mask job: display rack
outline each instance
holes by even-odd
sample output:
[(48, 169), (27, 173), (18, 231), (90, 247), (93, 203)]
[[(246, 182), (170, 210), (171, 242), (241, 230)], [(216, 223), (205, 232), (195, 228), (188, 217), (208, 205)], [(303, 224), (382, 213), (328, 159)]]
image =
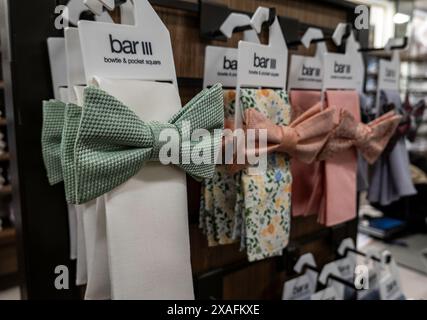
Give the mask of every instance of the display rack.
[[(0, 289), (9, 288), (18, 284), (17, 278), (18, 274), (17, 254), (16, 249), (16, 232), (13, 221), (13, 216), (10, 209), (12, 189), (8, 176), (10, 160), (10, 156), (6, 143), (6, 147), (0, 151), (1, 184), (0, 185)], [(5, 114), (4, 91), (4, 81), (0, 79), (0, 132), (4, 137), (0, 140), (3, 142), (7, 141), (7, 120)], [(0, 77), (3, 78), (2, 73), (0, 67)]]
[[(12, 176), (14, 207), (17, 218), (17, 234), (22, 294), (24, 298), (53, 298), (57, 299), (80, 298), (79, 291), (74, 285), (74, 265), (69, 259), (67, 216), (62, 183), (52, 187), (48, 185), (41, 155), (40, 136), (42, 117), (41, 101), (53, 97), (46, 43), (46, 37), (62, 35), (60, 31), (54, 29), (54, 7), (67, 1), (45, 0), (41, 2), (18, 0), (2, 0), (3, 12), (8, 12), (7, 19), (2, 20), (8, 39), (8, 55), (3, 61), (5, 80), (5, 92), (7, 115), (11, 130), (9, 138), (11, 158), (16, 159), (12, 166)], [(188, 177), (188, 198), (192, 268), (195, 281), (196, 297), (235, 298), (243, 299), (256, 298), (279, 298), (283, 281), (290, 276), (280, 259), (267, 259), (260, 263), (248, 264), (245, 254), (239, 251), (238, 244), (209, 248), (197, 224), (200, 194), (200, 184)], [(237, 46), (238, 36), (226, 42), (203, 39), (200, 35), (200, 7), (204, 1), (171, 1), (151, 0), (153, 6), (170, 31), (180, 92), (183, 105), (201, 89), (202, 83), (205, 45), (212, 44), (227, 46)], [(220, 0), (209, 1), (236, 11), (253, 12), (259, 6), (275, 7), (279, 16), (299, 21), (297, 35), (302, 35), (309, 26), (319, 27), (329, 34), (339, 22), (353, 23), (355, 4), (345, 1), (292, 0), (288, 1)], [(312, 252), (320, 266), (336, 258), (336, 248), (340, 241), (347, 237), (356, 238), (357, 226), (356, 219), (332, 228), (326, 228), (316, 223), (316, 216), (292, 219), (290, 248), (297, 248), (299, 253)], [(56, 290), (54, 286), (54, 268), (59, 265), (67, 265), (70, 271), (70, 290)], [(368, 31), (358, 31), (356, 35), (363, 47), (367, 45)], [(201, 282), (209, 273), (213, 274), (209, 281)], [(284, 30), (295, 27), (282, 25)], [(230, 270), (223, 274), (217, 270)], [(33, 52), (30, 58), (28, 52)]]

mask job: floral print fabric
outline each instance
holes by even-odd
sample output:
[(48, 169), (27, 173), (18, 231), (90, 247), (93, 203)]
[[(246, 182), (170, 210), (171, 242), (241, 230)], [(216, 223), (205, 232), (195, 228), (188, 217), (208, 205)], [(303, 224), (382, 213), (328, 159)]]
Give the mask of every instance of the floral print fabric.
[[(227, 172), (226, 166), (222, 165), (217, 165), (212, 179), (205, 179), (202, 185), (201, 203), (200, 212), (200, 226), (207, 236), (209, 246), (221, 245), (235, 242), (240, 235), (235, 229), (235, 219), (236, 189), (236, 182), (240, 174), (231, 174)], [(224, 90), (224, 114), (226, 120), (234, 122), (235, 90)]]
[[(246, 250), (249, 261), (255, 261), (274, 256), (281, 255), (289, 240), (290, 224), (291, 192), (292, 179), (288, 157), (282, 153), (272, 153), (267, 156), (267, 170), (258, 175), (249, 175), (249, 168), (234, 174), (230, 174), (225, 165), (217, 165), (213, 178), (203, 180), (200, 213), (200, 226), (207, 237), (208, 245), (212, 246), (240, 242), (241, 250)], [(240, 107), (243, 112), (247, 109), (253, 108), (278, 125), (288, 125), (292, 117), (287, 95), (283, 90), (261, 89), (242, 89), (240, 93)], [(224, 93), (224, 108), (226, 120), (234, 121), (235, 92), (227, 89)]]
[[(247, 168), (242, 171), (240, 180), (243, 197), (243, 204), (245, 234), (247, 255), (250, 262), (274, 256), (281, 255), (289, 240), (290, 226), (291, 191), (292, 178), (290, 170), (290, 163), (288, 157), (282, 153), (274, 153), (268, 155), (266, 172), (256, 175), (250, 175)], [(291, 113), (287, 95), (283, 90), (261, 89), (241, 89), (240, 104), (243, 112), (249, 108), (254, 108), (277, 125), (290, 125)]]

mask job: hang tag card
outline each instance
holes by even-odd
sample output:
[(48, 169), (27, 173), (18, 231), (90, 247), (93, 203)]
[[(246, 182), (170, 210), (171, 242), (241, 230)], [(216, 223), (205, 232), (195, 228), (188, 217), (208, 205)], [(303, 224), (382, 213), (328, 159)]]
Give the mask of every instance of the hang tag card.
[(336, 291), (334, 287), (328, 287), (325, 289), (317, 292), (311, 296), (311, 300), (342, 300), (342, 298), (340, 296)]
[(124, 2), (120, 7), (120, 12), (121, 18), (120, 23), (123, 25), (133, 25), (135, 24), (134, 13), (134, 8), (132, 2), (128, 0), (129, 1)]
[(331, 278), (331, 274), (337, 277), (342, 278), (341, 273), (338, 268), (337, 264), (334, 261), (327, 264), (323, 267), (321, 272), (319, 276), (319, 282), (329, 287), (333, 287), (336, 293), (336, 296), (337, 300), (344, 300), (345, 296), (345, 291), (346, 287), (343, 283), (336, 281)]
[[(317, 45), (315, 56), (311, 57), (310, 56), (292, 55), (291, 57), (288, 84), (288, 89), (301, 89), (320, 90), (322, 89), (323, 75), (323, 59), (324, 55), (327, 51), (326, 44), (320, 41)], [(308, 28), (301, 41), (307, 49), (308, 48), (312, 40), (318, 38), (323, 38), (323, 33), (320, 29), (314, 28)]]
[(95, 14), (94, 21), (112, 23), (113, 21), (112, 19), (106, 11), (103, 11), (103, 7), (102, 3), (98, 0), (69, 0), (66, 6), (68, 8), (62, 14), (64, 21), (72, 24), (75, 26), (77, 25), (81, 14), (85, 11), (89, 10)]
[(238, 47), (238, 83), (241, 88), (246, 87), (286, 88), (287, 64), (287, 50), (286, 46), (275, 46), (273, 47), (241, 41)]
[(377, 96), (379, 91), (380, 90), (384, 89), (389, 90), (399, 90), (400, 70), (400, 60), (399, 56), (396, 51), (394, 51), (392, 60), (388, 60), (382, 59), (379, 60), (379, 71), (377, 91)]
[[(380, 293), (381, 300), (405, 300), (405, 295), (404, 295), (400, 278), (399, 270), (394, 259), (392, 257), (390, 251), (384, 251), (382, 254), (382, 260), (381, 264), (382, 266), (380, 274), (380, 279), (379, 283)], [(387, 257), (390, 261), (386, 263)]]
[(284, 285), (282, 297), (282, 300), (310, 300), (312, 295), (315, 293), (318, 273), (311, 270), (307, 270), (304, 274), (293, 279), (285, 282)]
[[(204, 89), (220, 82), (224, 87), (236, 88), (237, 82), (238, 49), (234, 48), (230, 48), (217, 46), (207, 46), (205, 50), (204, 81), (203, 85)], [(231, 39), (234, 28), (250, 24), (250, 19), (248, 15), (237, 13), (231, 13), (221, 25), (220, 30), (227, 38)], [(258, 36), (254, 30), (247, 30), (243, 32), (243, 41), (247, 41), (255, 43), (259, 43)]]
[(99, 16), (104, 12), (103, 9), (104, 7), (102, 3), (98, 0), (84, 0), (83, 2), (85, 6), (91, 10), (95, 15)]
[(381, 300), (405, 300), (405, 297), (399, 284), (396, 278), (391, 274), (386, 274), (380, 281), (380, 294)]
[[(367, 258), (363, 259), (364, 260), (360, 263), (368, 268), (368, 281), (366, 285), (363, 289), (357, 290), (357, 300), (380, 300), (379, 285), (381, 267), (380, 263), (369, 258), (370, 254), (369, 255), (367, 251)], [(377, 256), (375, 253), (373, 256)]]
[[(325, 53), (324, 58), (323, 92), (329, 89), (356, 90), (359, 92), (363, 92), (364, 77), (364, 63), (362, 55), (358, 50), (360, 48), (360, 44), (355, 40), (353, 32), (352, 30), (346, 41), (346, 50), (345, 54), (333, 53)], [(333, 36), (334, 42), (338, 45), (340, 45), (346, 30), (346, 24), (339, 24), (336, 29)]]
[(68, 85), (68, 93), (69, 99), (71, 103), (77, 103), (77, 96), (74, 90), (74, 86), (82, 86), (86, 84), (86, 78), (83, 63), (82, 51), (81, 49), (79, 32), (77, 28), (66, 28), (64, 32), (66, 53), (65, 56), (66, 60), (66, 64), (67, 70), (66, 70)]
[(352, 282), (354, 277), (354, 273), (356, 264), (356, 259), (353, 253), (349, 252), (347, 257), (335, 261), (332, 263), (335, 263), (340, 273), (340, 275), (343, 279), (348, 280)]
[(72, 23), (70, 24), (77, 25), (78, 22), (80, 18), (81, 13), (89, 9), (84, 2), (85, 1), (79, 0), (69, 0), (66, 6), (67, 8), (68, 9), (63, 12), (62, 16), (65, 22)]
[(54, 98), (62, 101), (60, 95), (60, 89), (68, 86), (67, 75), (66, 71), (65, 44), (65, 39), (61, 37), (52, 37), (47, 39), (47, 43), (49, 56), (50, 65), (52, 81), (53, 86)]
[[(269, 28), (269, 44), (265, 45), (243, 41), (239, 41), (238, 48), (238, 60), (237, 79), (235, 109), (235, 128), (242, 128), (243, 122), (243, 112), (240, 107), (240, 89), (245, 87), (258, 88), (262, 87), (269, 88), (274, 88), (286, 90), (288, 49), (277, 17), (275, 17), (273, 22)], [(258, 7), (251, 20), (251, 26), (257, 33), (261, 33), (261, 28), (263, 23), (269, 20), (270, 10), (264, 7)], [(249, 174), (254, 175), (260, 174), (261, 163), (258, 167), (249, 167)]]
[[(287, 75), (288, 50), (277, 16), (269, 29), (269, 44), (265, 45), (244, 41), (240, 41), (238, 45), (238, 73), (237, 80), (239, 88), (248, 87), (256, 87), (281, 88), (286, 89)], [(260, 6), (255, 13), (251, 21), (252, 26), (259, 34), (263, 22), (268, 20), (269, 14), (269, 9)]]
[[(68, 88), (68, 96), (71, 103), (77, 103), (78, 97), (75, 90), (80, 91), (86, 85), (87, 81), (84, 66), (79, 32), (77, 28), (69, 27), (64, 29), (65, 47), (66, 73)], [(133, 22), (133, 5), (128, 1), (120, 6), (122, 18), (124, 20), (130, 24)], [(114, 22), (106, 11), (103, 11), (99, 16), (95, 16), (97, 21), (114, 24)], [(84, 3), (91, 5), (92, 10), (97, 9), (99, 10), (97, 3), (102, 4), (97, 0), (91, 0)]]
[[(350, 283), (354, 282), (355, 271), (357, 259), (356, 255), (352, 252), (347, 252), (347, 255), (343, 258), (337, 260), (331, 263), (335, 264), (339, 272), (339, 276)], [(347, 286), (343, 286), (344, 290), (344, 299), (352, 299), (355, 294), (355, 288)]]
[(85, 73), (88, 80), (96, 76), (104, 77), (112, 79), (122, 79), (170, 81), (176, 85), (176, 75), (170, 38), (169, 32), (147, 0), (134, 1), (135, 26), (112, 24), (88, 21), (80, 21), (78, 25), (82, 49)]
[(238, 50), (234, 48), (230, 48), (215, 46), (207, 46), (205, 52), (204, 80), (203, 87), (206, 88), (211, 86), (217, 83), (221, 83), (225, 87), (236, 87), (237, 83), (237, 69), (238, 57), (237, 59)]
[(329, 89), (333, 89), (356, 90), (362, 93), (363, 85), (363, 77), (362, 79), (363, 71), (363, 64), (355, 63), (356, 60), (350, 55), (346, 55), (334, 53), (326, 53), (324, 60), (324, 73), (323, 84), (324, 90)]
[(63, 102), (65, 103), (69, 103), (69, 92), (68, 87), (62, 87), (60, 88), (59, 89), (59, 95), (58, 99)]
[(320, 90), (322, 89), (323, 73), (323, 62), (316, 57), (309, 57), (294, 55), (291, 59), (289, 74), (289, 89), (303, 89)]

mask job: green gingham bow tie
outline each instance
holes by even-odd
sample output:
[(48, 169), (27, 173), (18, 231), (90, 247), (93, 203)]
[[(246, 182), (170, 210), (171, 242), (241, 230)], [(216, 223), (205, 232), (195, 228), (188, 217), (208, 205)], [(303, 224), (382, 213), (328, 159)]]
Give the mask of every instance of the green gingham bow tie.
[(60, 148), (64, 123), (64, 115), (65, 105), (63, 102), (56, 100), (43, 101), (43, 118), (42, 137), (41, 141), (43, 158), (47, 173), (48, 180), (51, 185), (61, 182), (63, 180)]
[[(80, 204), (91, 200), (111, 190), (128, 180), (140, 170), (146, 161), (158, 161), (159, 151), (164, 143), (159, 141), (159, 135), (162, 129), (172, 129), (180, 136), (180, 159), (189, 159), (194, 147), (198, 144), (190, 139), (192, 133), (198, 129), (205, 129), (209, 131), (211, 139), (205, 147), (211, 148), (212, 154), (210, 163), (195, 164), (192, 160), (188, 164), (181, 162), (177, 165), (197, 179), (212, 177), (214, 170), (216, 152), (220, 146), (222, 135), (221, 130), (214, 129), (223, 129), (224, 120), (223, 105), (223, 95), (221, 85), (218, 84), (209, 89), (203, 90), (166, 123), (152, 122), (144, 122), (130, 109), (111, 95), (96, 87), (87, 87), (84, 92), (84, 104), (76, 140), (74, 154), (76, 197), (70, 201)], [(191, 123), (189, 129), (186, 123)]]
[(65, 194), (67, 202), (72, 203), (76, 203), (76, 181), (75, 177), (76, 175), (74, 163), (74, 156), (75, 144), (81, 117), (82, 111), (81, 107), (71, 103), (68, 103), (65, 108), (65, 117), (61, 146), (61, 159), (64, 181)]

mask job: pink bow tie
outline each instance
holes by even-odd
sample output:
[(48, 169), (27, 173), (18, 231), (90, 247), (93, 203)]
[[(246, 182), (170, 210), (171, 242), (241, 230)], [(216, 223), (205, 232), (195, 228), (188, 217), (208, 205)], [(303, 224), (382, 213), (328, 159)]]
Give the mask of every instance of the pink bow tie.
[(399, 124), (401, 116), (392, 111), (387, 113), (367, 124), (357, 122), (351, 113), (346, 110), (341, 110), (339, 117), (339, 123), (333, 131), (330, 138), (317, 158), (319, 160), (331, 159), (336, 154), (353, 147), (357, 147), (367, 162), (371, 164), (375, 162), (383, 151)]
[(327, 141), (330, 134), (334, 127), (333, 117), (335, 110), (331, 109), (322, 110), (320, 103), (302, 114), (298, 117), (288, 126), (277, 125), (260, 113), (254, 109), (249, 109), (245, 111), (245, 129), (267, 129), (268, 152), (283, 152), (306, 163), (310, 163), (315, 161), (316, 157)]
[[(333, 120), (335, 111), (334, 109), (328, 109), (322, 110), (320, 102), (295, 119), (289, 126), (276, 125), (262, 114), (254, 109), (245, 109), (244, 130), (254, 129), (256, 130), (267, 129), (267, 147), (265, 151), (258, 147), (254, 150), (245, 150), (246, 155), (250, 153), (254, 154), (258, 154), (276, 152), (283, 152), (306, 163), (311, 163), (315, 160), (327, 141), (332, 131), (336, 125)], [(234, 164), (228, 166), (231, 172), (235, 172), (245, 167), (245, 165), (232, 163)]]

